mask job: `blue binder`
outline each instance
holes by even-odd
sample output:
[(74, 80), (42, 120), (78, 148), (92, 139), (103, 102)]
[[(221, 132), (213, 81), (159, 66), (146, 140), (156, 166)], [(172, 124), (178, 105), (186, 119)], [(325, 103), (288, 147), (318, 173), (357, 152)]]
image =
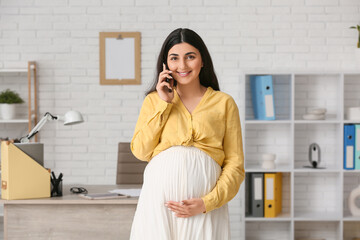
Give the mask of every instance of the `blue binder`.
[(273, 86), (272, 75), (254, 75), (250, 77), (251, 86), (252, 100), (255, 119), (260, 120), (275, 120), (275, 109), (274, 105)]
[(347, 125), (344, 125), (344, 169), (349, 170), (354, 169), (355, 167), (355, 163), (354, 159), (355, 155), (355, 125), (351, 124)]
[(355, 161), (354, 159), (355, 163), (355, 169), (360, 169), (360, 125), (358, 124), (356, 124), (355, 127)]

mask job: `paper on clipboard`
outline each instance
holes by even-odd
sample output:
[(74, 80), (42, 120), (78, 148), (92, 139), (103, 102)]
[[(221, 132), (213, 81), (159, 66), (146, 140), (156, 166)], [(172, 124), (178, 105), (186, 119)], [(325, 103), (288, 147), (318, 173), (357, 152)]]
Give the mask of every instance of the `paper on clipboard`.
[(106, 38), (105, 41), (106, 46), (105, 51), (105, 57), (106, 67), (105, 65), (106, 73), (106, 79), (131, 79), (135, 78), (135, 53), (134, 55), (135, 49), (135, 38), (126, 38), (119, 40), (115, 38)]
[(139, 189), (115, 189), (108, 192), (112, 193), (116, 193), (119, 194), (128, 195), (132, 197), (138, 197), (140, 196), (141, 188), (137, 188)]

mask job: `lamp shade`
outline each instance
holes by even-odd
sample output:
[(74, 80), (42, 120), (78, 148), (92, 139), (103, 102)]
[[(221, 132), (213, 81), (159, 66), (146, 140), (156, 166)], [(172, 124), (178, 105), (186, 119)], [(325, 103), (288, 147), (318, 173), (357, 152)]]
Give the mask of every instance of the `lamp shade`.
[(71, 125), (80, 123), (84, 121), (82, 116), (80, 112), (72, 110), (70, 111), (68, 111), (64, 116), (64, 125)]

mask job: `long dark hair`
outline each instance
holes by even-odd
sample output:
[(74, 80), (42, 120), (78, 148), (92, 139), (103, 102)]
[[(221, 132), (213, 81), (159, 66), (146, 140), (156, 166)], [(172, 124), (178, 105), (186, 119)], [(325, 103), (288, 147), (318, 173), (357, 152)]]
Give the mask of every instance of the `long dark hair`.
[[(146, 95), (154, 91), (156, 91), (156, 87), (158, 82), (158, 78), (159, 74), (163, 71), (163, 63), (165, 63), (167, 68), (167, 58), (169, 50), (175, 45), (184, 42), (189, 44), (196, 48), (200, 52), (203, 63), (203, 66), (199, 74), (200, 84), (206, 87), (211, 87), (215, 90), (220, 90), (217, 77), (216, 76), (211, 58), (208, 50), (205, 44), (201, 38), (197, 33), (192, 30), (185, 28), (178, 28), (169, 34), (169, 35), (164, 42), (158, 57), (156, 68), (156, 73), (153, 84), (150, 89), (146, 94)], [(174, 87), (177, 83), (174, 78)]]

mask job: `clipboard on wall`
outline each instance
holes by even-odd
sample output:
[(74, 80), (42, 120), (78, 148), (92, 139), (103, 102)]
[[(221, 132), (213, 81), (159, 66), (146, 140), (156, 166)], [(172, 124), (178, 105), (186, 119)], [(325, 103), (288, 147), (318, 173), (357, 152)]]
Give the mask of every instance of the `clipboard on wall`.
[(100, 85), (132, 85), (141, 84), (141, 62), (140, 58), (141, 56), (140, 47), (141, 49), (140, 40), (140, 32), (100, 32), (99, 36), (100, 52)]

